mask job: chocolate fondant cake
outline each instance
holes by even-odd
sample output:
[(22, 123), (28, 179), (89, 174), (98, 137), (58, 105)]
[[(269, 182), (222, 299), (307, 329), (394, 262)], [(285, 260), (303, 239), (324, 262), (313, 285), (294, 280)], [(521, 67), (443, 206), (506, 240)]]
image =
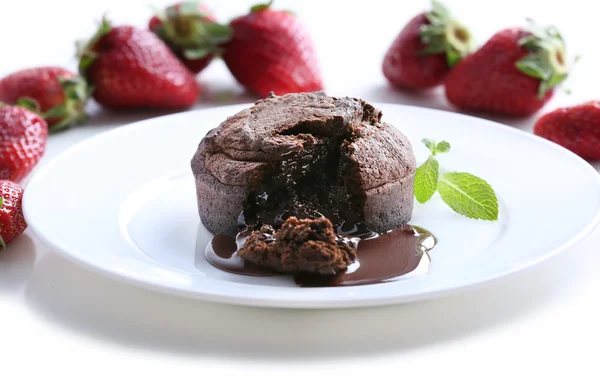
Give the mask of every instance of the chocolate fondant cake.
[(363, 100), (346, 97), (339, 98), (327, 96), (324, 92), (286, 94), (279, 97), (272, 94), (227, 119), (203, 138), (191, 163), (196, 182), (199, 213), (203, 225), (214, 234), (237, 234), (240, 224), (281, 226), (288, 217), (307, 218), (327, 217), (338, 232), (349, 230), (359, 223), (373, 231), (381, 233), (401, 227), (411, 218), (413, 204), (413, 182), (415, 171), (415, 158), (409, 141), (401, 132), (381, 120), (382, 113)]

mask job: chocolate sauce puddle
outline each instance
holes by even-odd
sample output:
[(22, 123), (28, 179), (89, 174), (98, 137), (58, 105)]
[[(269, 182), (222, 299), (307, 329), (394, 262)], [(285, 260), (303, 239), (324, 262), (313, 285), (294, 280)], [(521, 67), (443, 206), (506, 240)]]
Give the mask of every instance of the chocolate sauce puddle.
[[(406, 225), (401, 228), (384, 234), (378, 235), (359, 227), (348, 230), (338, 229), (339, 233), (358, 241), (357, 258), (344, 273), (335, 275), (324, 275), (300, 273), (293, 277), (298, 286), (307, 287), (350, 286), (372, 284), (386, 282), (411, 273), (426, 273), (430, 262), (428, 253), (435, 245), (437, 241), (431, 232), (416, 226)], [(205, 257), (210, 264), (219, 269), (230, 273), (254, 276), (273, 276), (282, 275), (275, 271), (245, 261), (237, 254), (237, 250), (243, 246), (248, 233), (242, 232), (236, 237), (216, 235), (207, 246), (205, 252)]]
[(273, 270), (245, 261), (237, 254), (237, 250), (242, 247), (247, 237), (247, 233), (241, 232), (235, 237), (224, 235), (215, 235), (212, 240), (207, 246), (205, 252), (205, 256), (208, 262), (215, 267), (221, 270), (232, 273), (237, 274), (255, 276), (270, 276), (281, 275)]

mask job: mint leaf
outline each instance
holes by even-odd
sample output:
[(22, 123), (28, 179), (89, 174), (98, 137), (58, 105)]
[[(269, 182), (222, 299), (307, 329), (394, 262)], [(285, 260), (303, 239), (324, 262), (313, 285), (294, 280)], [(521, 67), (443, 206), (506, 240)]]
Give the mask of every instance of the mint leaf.
[(435, 156), (436, 146), (436, 142), (437, 141), (425, 138), (423, 140), (422, 138), (422, 142)]
[(422, 138), (422, 143), (431, 151), (432, 155), (440, 154), (449, 152), (451, 147), (450, 148), (450, 144), (446, 141), (436, 142), (435, 140), (424, 138), (423, 140)]
[(416, 169), (414, 181), (414, 194), (418, 202), (423, 203), (427, 202), (435, 192), (438, 184), (439, 164), (434, 155), (431, 155), (423, 164)]
[(442, 141), (438, 143), (437, 144), (435, 148), (435, 153), (437, 154), (439, 153), (440, 154), (449, 152), (451, 147), (449, 143), (446, 141)]
[(498, 220), (498, 202), (494, 191), (490, 185), (482, 179), (471, 174), (462, 172), (449, 172), (442, 175), (439, 179), (437, 189), (444, 202), (450, 206), (455, 212), (473, 219), (494, 220)]

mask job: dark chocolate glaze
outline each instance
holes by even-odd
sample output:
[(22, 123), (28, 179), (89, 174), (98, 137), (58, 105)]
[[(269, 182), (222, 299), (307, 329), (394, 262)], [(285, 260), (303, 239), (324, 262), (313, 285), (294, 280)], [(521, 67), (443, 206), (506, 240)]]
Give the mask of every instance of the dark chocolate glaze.
[[(352, 286), (386, 282), (415, 271), (419, 267), (425, 271), (429, 263), (429, 257), (428, 253), (435, 245), (438, 240), (428, 231), (416, 226), (406, 225), (399, 229), (380, 235), (370, 232), (360, 226), (345, 234), (352, 239), (352, 243), (358, 242), (357, 258), (344, 273), (333, 275), (307, 274), (295, 274), (294, 279), (297, 285), (304, 287)], [(215, 267), (230, 273), (257, 276), (272, 276), (280, 274), (272, 270), (246, 262), (237, 255), (237, 250), (243, 246), (248, 230), (238, 234), (236, 238), (223, 235), (216, 235), (206, 249), (205, 256), (209, 263)]]

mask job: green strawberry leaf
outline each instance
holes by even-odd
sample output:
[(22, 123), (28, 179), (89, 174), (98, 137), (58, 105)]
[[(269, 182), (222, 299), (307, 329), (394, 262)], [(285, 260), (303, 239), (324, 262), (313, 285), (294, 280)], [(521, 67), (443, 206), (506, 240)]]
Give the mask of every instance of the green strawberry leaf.
[(423, 164), (416, 169), (414, 181), (414, 194), (418, 202), (423, 203), (427, 202), (434, 194), (438, 186), (439, 163), (433, 154)]
[(494, 220), (498, 220), (498, 201), (494, 191), (490, 185), (482, 179), (471, 174), (463, 172), (449, 172), (442, 175), (439, 179), (437, 189), (444, 202), (456, 212), (467, 217), (475, 219)]
[(97, 53), (93, 51), (94, 47), (103, 36), (109, 33), (112, 29), (112, 25), (108, 18), (104, 15), (98, 29), (92, 38), (87, 41), (76, 41), (76, 55), (79, 60), (79, 72), (84, 77), (88, 69), (97, 57)]
[(27, 109), (31, 111), (39, 114), (40, 112), (40, 106), (38, 102), (34, 99), (29, 97), (21, 97), (16, 101), (15, 105), (26, 108)]
[(550, 77), (547, 81), (547, 84), (548, 88), (552, 88), (562, 83), (566, 79), (568, 75), (566, 74), (554, 74), (554, 75)]
[(551, 76), (551, 72), (549, 68), (545, 66), (544, 59), (537, 55), (530, 55), (516, 62), (516, 67), (521, 71), (526, 74), (537, 79), (546, 79)]
[(516, 67), (523, 73), (533, 78), (541, 80), (538, 90), (538, 98), (542, 99), (546, 96), (547, 92), (563, 82), (567, 78), (569, 71), (569, 66), (566, 62), (567, 55), (566, 50), (562, 36), (556, 28), (552, 26), (542, 28), (530, 22), (527, 35), (519, 40), (518, 44), (526, 49), (530, 52), (516, 63)]
[(447, 20), (451, 19), (451, 13), (447, 7), (442, 3), (441, 2), (436, 0), (432, 0), (431, 4), (432, 6), (432, 10), (433, 11), (428, 14), (432, 14), (439, 19), (443, 20)]
[(167, 10), (171, 10), (172, 9), (177, 13), (189, 15), (194, 15), (200, 12), (199, 10), (199, 6), (201, 2), (197, 1), (184, 1), (179, 4), (179, 7), (171, 6), (167, 8)]
[(450, 50), (446, 52), (446, 59), (447, 65), (451, 68), (452, 68), (462, 59), (462, 55), (458, 52)]
[(86, 81), (82, 77), (69, 78), (65, 78), (59, 77), (58, 80), (63, 90), (63, 92), (67, 98), (78, 101), (86, 101), (89, 96), (89, 88)]
[(251, 7), (250, 10), (251, 14), (253, 12), (257, 12), (271, 7), (273, 3), (273, 0), (269, 0), (268, 2), (260, 4), (257, 4)]
[(203, 58), (207, 56), (212, 53), (212, 49), (202, 48), (189, 48), (191, 49), (187, 49), (183, 50), (183, 54), (186, 59), (193, 60), (198, 60)]
[(59, 118), (65, 117), (67, 113), (67, 109), (65, 104), (64, 103), (51, 108), (41, 115), (44, 119)]
[(227, 25), (214, 22), (205, 22), (201, 24), (205, 34), (210, 37), (211, 41), (216, 44), (224, 43), (230, 40), (233, 33), (233, 29)]

